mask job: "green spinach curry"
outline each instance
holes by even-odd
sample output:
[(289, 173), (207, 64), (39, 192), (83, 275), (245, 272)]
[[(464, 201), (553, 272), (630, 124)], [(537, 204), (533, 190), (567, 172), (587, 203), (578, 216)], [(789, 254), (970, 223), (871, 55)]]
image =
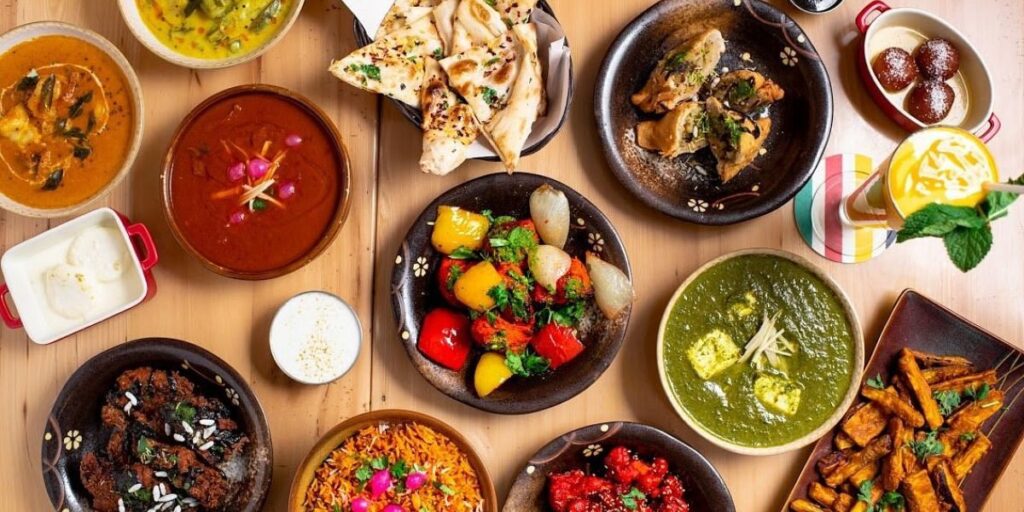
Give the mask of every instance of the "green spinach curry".
[(664, 371), (676, 401), (706, 430), (730, 443), (752, 447), (780, 446), (802, 437), (824, 423), (840, 405), (850, 385), (855, 357), (854, 338), (840, 301), (823, 281), (792, 261), (771, 255), (745, 255), (726, 260), (705, 271), (684, 290), (672, 307), (664, 335)]

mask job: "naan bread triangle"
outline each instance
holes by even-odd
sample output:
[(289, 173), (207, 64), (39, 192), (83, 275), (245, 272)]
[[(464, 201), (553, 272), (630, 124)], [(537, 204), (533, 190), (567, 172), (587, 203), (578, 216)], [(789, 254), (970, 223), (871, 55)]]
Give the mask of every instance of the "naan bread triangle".
[(453, 44), (454, 26), (456, 11), (461, 0), (442, 0), (433, 10), (433, 16), (435, 25), (443, 44), (445, 55), (449, 55), (453, 53)]
[(521, 60), (517, 51), (518, 39), (511, 31), (488, 43), (475, 46), (461, 53), (443, 59), (439, 62), (447, 74), (451, 87), (467, 101), (479, 122), (486, 123), (508, 103), (512, 87), (519, 74)]
[(421, 92), (421, 100), (423, 116), (422, 126), (424, 133), (422, 155), (420, 161), (421, 171), (439, 175), (446, 175), (466, 161), (468, 147), (476, 140), (479, 131), (479, 127), (469, 106), (461, 101), (449, 87), (441, 66), (432, 58), (427, 57), (425, 68), (425, 79)]
[(498, 12), (485, 0), (461, 0), (456, 10), (453, 27), (451, 54), (461, 53), (476, 45), (485, 44), (508, 32), (509, 28), (502, 19)]
[(406, 29), (387, 34), (368, 45), (355, 51), (341, 60), (332, 62), (329, 69), (337, 78), (358, 88), (388, 96), (418, 108), (420, 104), (419, 92), (423, 84), (425, 59), (430, 56), (439, 56), (443, 53), (441, 41), (430, 17), (422, 18)]
[(537, 48), (537, 36), (535, 26), (531, 24), (521, 24), (515, 26), (512, 31), (516, 44), (515, 48), (520, 70), (514, 82), (506, 105), (491, 118), (484, 126), (484, 132), (510, 173), (517, 168), (521, 153), (536, 121), (543, 97), (542, 77)]
[(410, 27), (418, 21), (430, 15), (438, 0), (396, 0), (387, 13), (376, 33), (374, 39), (378, 39), (389, 33), (396, 32)]

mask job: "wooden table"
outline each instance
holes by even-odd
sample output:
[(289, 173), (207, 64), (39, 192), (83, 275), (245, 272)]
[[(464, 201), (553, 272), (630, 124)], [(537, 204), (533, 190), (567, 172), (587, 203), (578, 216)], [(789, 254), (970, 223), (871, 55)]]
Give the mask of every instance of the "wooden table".
[[(146, 94), (146, 139), (132, 175), (106, 202), (151, 227), (161, 251), (157, 297), (139, 308), (51, 346), (35, 346), (19, 331), (0, 332), (0, 511), (42, 511), (50, 508), (41, 480), (39, 455), (45, 419), (62, 384), (78, 366), (101, 350), (147, 336), (175, 337), (203, 345), (229, 362), (250, 382), (265, 408), (272, 429), (275, 448), (274, 480), (266, 510), (283, 510), (293, 470), (318, 436), (342, 419), (375, 408), (409, 408), (435, 415), (465, 432), (487, 463), (501, 496), (529, 455), (549, 440), (581, 425), (610, 420), (638, 420), (670, 431), (708, 455), (727, 480), (740, 512), (773, 512), (779, 510), (808, 454), (807, 449), (776, 457), (754, 458), (729, 454), (703, 441), (676, 417), (661, 390), (655, 366), (655, 338), (660, 315), (676, 285), (703, 262), (725, 252), (750, 247), (775, 247), (802, 254), (829, 271), (852, 297), (871, 345), (901, 289), (915, 288), (1018, 345), (1024, 345), (1024, 209), (996, 224), (994, 251), (976, 272), (964, 275), (947, 262), (940, 242), (927, 240), (893, 248), (875, 261), (853, 267), (830, 263), (814, 255), (799, 238), (789, 205), (755, 221), (722, 229), (683, 224), (640, 205), (615, 179), (603, 159), (593, 123), (592, 87), (606, 48), (625, 24), (654, 2), (650, 0), (551, 0), (572, 44), (578, 83), (570, 121), (548, 148), (524, 160), (521, 168), (551, 175), (585, 194), (613, 220), (629, 249), (639, 296), (625, 346), (605, 375), (583, 394), (551, 410), (520, 417), (493, 416), (462, 405), (436, 392), (415, 372), (398, 340), (390, 305), (388, 281), (401, 238), (424, 205), (441, 192), (471, 177), (500, 170), (498, 164), (474, 163), (445, 178), (425, 176), (417, 171), (419, 134), (392, 105), (335, 81), (326, 71), (329, 60), (354, 49), (350, 14), (331, 0), (308, 0), (301, 18), (281, 44), (258, 61), (226, 70), (196, 72), (171, 66), (143, 48), (126, 29), (113, 0), (5, 0), (0, 3), (0, 31), (31, 21), (54, 19), (79, 24), (105, 35), (122, 49), (139, 73)], [(159, 168), (169, 138), (183, 116), (204, 98), (231, 85), (262, 81), (292, 88), (312, 98), (335, 118), (351, 154), (354, 172), (353, 212), (334, 246), (306, 269), (273, 281), (250, 283), (217, 277), (185, 254), (170, 235), (161, 210)], [(267, 345), (268, 324), (277, 306), (291, 295), (311, 288), (335, 292), (356, 306), (368, 345), (353, 372), (330, 386), (309, 387), (293, 383), (274, 366)], [(976, 44), (992, 70), (1003, 131), (991, 144), (1005, 175), (1024, 169), (1019, 133), (1024, 132), (1024, 4), (1016, 0), (893, 0), (891, 4), (919, 6), (951, 20)], [(882, 159), (902, 136), (863, 92), (854, 67), (856, 34), (851, 19), (866, 1), (851, 0), (832, 14), (816, 17), (797, 13), (784, 0), (771, 0), (791, 13), (809, 34), (830, 69), (835, 97), (835, 124), (828, 154), (855, 150)], [(990, 500), (989, 511), (1019, 511), (1024, 500), (1024, 455), (1018, 454)], [(4, 250), (57, 224), (0, 213), (0, 243)]]

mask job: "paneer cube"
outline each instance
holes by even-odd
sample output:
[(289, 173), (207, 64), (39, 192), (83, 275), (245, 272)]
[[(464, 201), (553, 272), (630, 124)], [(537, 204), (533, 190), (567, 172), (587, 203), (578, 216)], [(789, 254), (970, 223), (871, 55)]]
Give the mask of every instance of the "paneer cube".
[(787, 415), (794, 415), (799, 408), (802, 390), (797, 384), (780, 376), (768, 374), (761, 374), (755, 379), (754, 386), (755, 395), (762, 404), (780, 413)]
[(740, 356), (740, 350), (730, 335), (719, 329), (715, 329), (697, 340), (686, 352), (689, 361), (700, 378), (704, 380), (708, 380), (737, 362)]

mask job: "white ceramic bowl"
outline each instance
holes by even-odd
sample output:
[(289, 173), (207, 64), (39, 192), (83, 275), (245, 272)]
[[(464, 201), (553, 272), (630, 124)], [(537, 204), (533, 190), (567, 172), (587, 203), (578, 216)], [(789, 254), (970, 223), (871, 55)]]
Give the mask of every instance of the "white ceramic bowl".
[[(48, 344), (117, 315), (141, 303), (155, 291), (149, 273), (158, 262), (158, 255), (148, 230), (141, 224), (127, 225), (118, 213), (109, 208), (102, 208), (88, 213), (38, 235), (9, 249), (0, 259), (4, 282), (0, 287), (0, 315), (9, 328), (23, 327), (31, 340), (38, 344)], [(112, 283), (103, 283), (105, 299), (92, 311), (80, 319), (65, 318), (50, 310), (41, 275), (54, 265), (66, 262), (67, 248), (84, 231), (94, 227), (112, 228), (118, 232), (126, 255), (126, 265), (120, 278)], [(15, 317), (7, 305), (6, 297), (9, 293), (20, 317)], [(142, 253), (136, 252), (132, 238), (137, 238), (145, 249)]]
[(126, 58), (113, 43), (95, 32), (62, 22), (46, 21), (22, 25), (0, 35), (0, 54), (5, 53), (13, 47), (24, 42), (41, 37), (57, 35), (78, 38), (98, 48), (109, 56), (120, 69), (130, 90), (134, 119), (131, 143), (121, 168), (111, 181), (91, 197), (77, 204), (61, 208), (49, 209), (30, 207), (17, 202), (0, 193), (0, 208), (26, 217), (51, 218), (71, 216), (82, 212), (107, 195), (122, 182), (131, 170), (141, 145), (145, 123), (142, 87), (134, 70)]
[(138, 40), (151, 51), (163, 59), (173, 64), (193, 69), (216, 69), (229, 67), (250, 61), (262, 55), (283, 39), (299, 16), (305, 0), (296, 0), (291, 11), (286, 14), (277, 34), (262, 45), (246, 53), (227, 58), (217, 59), (208, 59), (186, 56), (168, 47), (154, 36), (152, 32), (143, 20), (139, 11), (137, 0), (118, 0), (118, 6), (122, 16), (129, 29)]
[[(693, 273), (681, 284), (668, 303), (660, 323), (657, 341), (657, 359), (659, 375), (664, 392), (676, 412), (694, 431), (713, 444), (731, 452), (746, 455), (767, 456), (793, 451), (813, 443), (832, 429), (842, 418), (858, 395), (860, 382), (864, 372), (865, 352), (863, 334), (857, 313), (849, 299), (833, 279), (805, 259), (789, 252), (772, 249), (748, 249), (725, 254), (706, 263)], [(854, 358), (849, 387), (842, 400), (828, 419), (814, 430), (797, 439), (780, 446), (754, 447), (733, 443), (715, 435), (691, 415), (675, 396), (665, 371), (665, 332), (673, 307), (687, 288), (700, 276), (709, 269), (727, 260), (746, 255), (762, 255), (778, 257), (793, 262), (806, 270), (816, 277), (832, 291), (842, 307), (849, 324), (854, 345)]]
[(269, 337), (271, 353), (277, 366), (292, 379), (305, 384), (316, 385), (329, 383), (345, 375), (355, 364), (360, 354), (362, 335), (360, 320), (354, 309), (342, 299), (330, 293), (319, 291), (311, 291), (296, 295), (282, 305), (273, 319)]

